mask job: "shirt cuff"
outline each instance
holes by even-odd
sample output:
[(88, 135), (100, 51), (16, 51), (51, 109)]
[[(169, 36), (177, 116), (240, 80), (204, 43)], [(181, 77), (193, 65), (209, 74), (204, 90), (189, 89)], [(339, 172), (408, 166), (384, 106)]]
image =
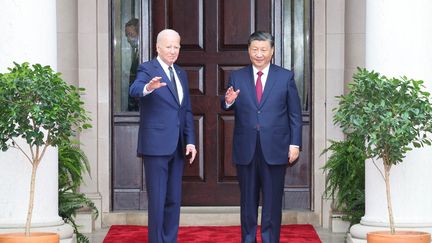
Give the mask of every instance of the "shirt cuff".
[(195, 145), (193, 144), (187, 144), (186, 147), (193, 147), (195, 150)]
[(147, 83), (144, 87), (143, 92), (143, 96), (145, 96), (153, 92), (155, 90), (148, 91), (147, 88), (148, 84)]
[(232, 102), (233, 103), (229, 104), (226, 102), (225, 103), (226, 108), (228, 108), (232, 106), (235, 102), (236, 101)]

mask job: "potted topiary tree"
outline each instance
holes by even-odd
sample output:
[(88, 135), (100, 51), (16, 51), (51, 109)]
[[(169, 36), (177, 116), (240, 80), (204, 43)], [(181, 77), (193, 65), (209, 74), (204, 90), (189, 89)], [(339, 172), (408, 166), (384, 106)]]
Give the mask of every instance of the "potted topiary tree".
[[(412, 150), (412, 146), (419, 147), (431, 144), (431, 140), (428, 136), (432, 129), (432, 105), (429, 92), (424, 91), (423, 81), (410, 79), (406, 77), (396, 78), (388, 78), (376, 72), (359, 68), (354, 76), (354, 82), (348, 85), (350, 92), (346, 95), (339, 96), (339, 105), (335, 110), (334, 120), (347, 134), (356, 134), (365, 138), (366, 156), (375, 163), (375, 159), (382, 159), (384, 171), (380, 171), (385, 182), (390, 234), (391, 237), (404, 237), (401, 232), (396, 233), (392, 205), (390, 185), (390, 174), (392, 166), (402, 162), (407, 152)], [(430, 242), (430, 234), (419, 232), (419, 238), (406, 240), (404, 242)], [(379, 238), (383, 236), (369, 233), (367, 242), (373, 242), (375, 236)], [(402, 242), (390, 238), (390, 242)], [(414, 236), (410, 232), (408, 237)]]
[[(32, 166), (27, 217), (25, 228), (25, 239), (16, 242), (29, 242), (33, 208), (35, 191), (35, 180), (38, 168), (49, 146), (57, 146), (72, 138), (75, 132), (90, 127), (88, 114), (84, 108), (84, 104), (80, 96), (84, 89), (69, 85), (61, 79), (60, 74), (52, 70), (51, 66), (43, 66), (39, 64), (31, 65), (27, 63), (20, 64), (14, 63), (14, 67), (9, 69), (8, 73), (0, 74), (0, 147), (3, 152), (13, 147), (22, 152)], [(16, 139), (24, 140), (30, 149), (24, 149)], [(5, 234), (0, 236), (0, 242), (5, 242), (9, 235)]]

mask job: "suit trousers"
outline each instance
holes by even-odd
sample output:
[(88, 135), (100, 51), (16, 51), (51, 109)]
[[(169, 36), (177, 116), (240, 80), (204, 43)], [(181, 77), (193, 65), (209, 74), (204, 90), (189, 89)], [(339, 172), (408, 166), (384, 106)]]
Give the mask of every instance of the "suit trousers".
[(143, 156), (144, 162), (148, 200), (148, 243), (176, 243), (178, 233), (181, 198), (182, 179), (184, 163), (183, 151), (179, 142), (175, 152), (169, 156)]
[(242, 243), (253, 243), (257, 242), (256, 238), (258, 211), (261, 190), (262, 196), (261, 227), (261, 238), (263, 243), (275, 243), (279, 242), (280, 236), (280, 230), (282, 211), (282, 201), (286, 164), (280, 165), (270, 165), (266, 163), (262, 151), (259, 136), (257, 132), (257, 142), (254, 156), (250, 164), (244, 165), (236, 165), (241, 195), (241, 221)]

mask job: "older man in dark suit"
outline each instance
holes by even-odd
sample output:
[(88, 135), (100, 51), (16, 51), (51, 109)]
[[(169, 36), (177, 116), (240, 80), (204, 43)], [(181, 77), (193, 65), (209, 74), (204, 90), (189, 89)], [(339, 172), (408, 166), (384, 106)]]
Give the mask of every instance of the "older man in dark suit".
[(143, 156), (148, 197), (148, 222), (149, 232), (148, 243), (168, 243), (177, 242), (181, 197), (182, 178), (185, 156), (186, 155), (188, 162), (192, 163), (197, 152), (194, 145), (194, 127), (186, 72), (175, 63), (178, 57), (180, 49), (180, 36), (175, 30), (165, 29), (158, 34), (156, 44), (158, 56), (154, 59), (139, 65), (136, 79), (130, 88), (130, 96), (139, 98), (140, 124), (138, 138), (138, 155)]

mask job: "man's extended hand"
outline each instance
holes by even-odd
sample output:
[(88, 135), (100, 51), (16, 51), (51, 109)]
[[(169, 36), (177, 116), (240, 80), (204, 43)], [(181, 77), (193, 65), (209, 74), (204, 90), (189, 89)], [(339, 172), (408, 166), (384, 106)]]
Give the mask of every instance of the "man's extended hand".
[(236, 91), (234, 91), (232, 86), (228, 88), (225, 95), (225, 100), (226, 104), (231, 105), (235, 100), (238, 96), (240, 91), (238, 88)]
[(147, 85), (146, 87), (147, 91), (151, 92), (152, 91), (159, 88), (168, 85), (164, 82), (161, 82), (162, 77), (159, 77), (157, 76), (150, 80), (150, 81)]

